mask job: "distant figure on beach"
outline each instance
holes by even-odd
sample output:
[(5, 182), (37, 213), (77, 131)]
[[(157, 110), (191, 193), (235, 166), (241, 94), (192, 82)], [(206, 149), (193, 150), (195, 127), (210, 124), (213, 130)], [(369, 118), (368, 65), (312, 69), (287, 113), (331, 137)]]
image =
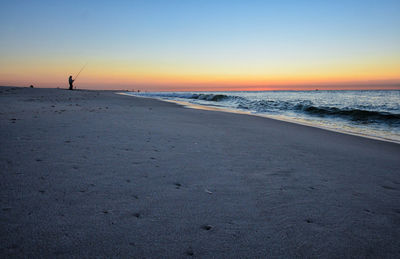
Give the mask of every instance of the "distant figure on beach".
[(74, 80), (72, 79), (72, 75), (70, 75), (69, 78), (69, 90), (73, 90), (73, 84)]

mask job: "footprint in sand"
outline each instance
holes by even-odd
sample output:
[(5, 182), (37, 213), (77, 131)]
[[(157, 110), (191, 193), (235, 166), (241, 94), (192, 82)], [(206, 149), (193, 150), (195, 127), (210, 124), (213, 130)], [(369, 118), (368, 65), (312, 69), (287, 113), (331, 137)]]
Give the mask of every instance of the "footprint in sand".
[(381, 186), (385, 189), (394, 190), (398, 190), (394, 187), (390, 186), (383, 185), (385, 186)]
[(189, 256), (193, 256), (194, 254), (194, 252), (192, 248), (190, 247), (189, 247), (186, 252), (187, 255)]
[(203, 228), (201, 229), (208, 231), (212, 229), (214, 227), (210, 225), (204, 225), (200, 227)]

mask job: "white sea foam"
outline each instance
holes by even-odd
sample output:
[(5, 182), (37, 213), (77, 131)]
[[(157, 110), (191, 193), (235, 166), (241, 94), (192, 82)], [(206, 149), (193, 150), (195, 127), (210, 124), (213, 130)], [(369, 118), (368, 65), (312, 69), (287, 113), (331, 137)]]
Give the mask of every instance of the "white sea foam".
[(400, 90), (392, 90), (388, 91), (273, 91), (251, 92), (182, 92), (138, 93), (128, 92), (129, 95), (154, 98), (177, 102), (193, 108), (216, 109), (232, 112), (237, 112), (283, 120), (326, 129), (399, 143), (400, 143)]

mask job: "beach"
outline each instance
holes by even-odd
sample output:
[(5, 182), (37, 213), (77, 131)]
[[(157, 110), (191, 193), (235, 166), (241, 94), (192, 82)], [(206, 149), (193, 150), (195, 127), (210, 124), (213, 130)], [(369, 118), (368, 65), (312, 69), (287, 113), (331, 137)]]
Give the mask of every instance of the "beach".
[(118, 95), (116, 91), (102, 91), (0, 87), (0, 166), (1, 170), (0, 191), (0, 257), (98, 257), (175, 258), (188, 257), (211, 258), (317, 257), (328, 258), (400, 258), (400, 144), (393, 143), (344, 134), (287, 122), (242, 114), (185, 108), (176, 104), (152, 99)]

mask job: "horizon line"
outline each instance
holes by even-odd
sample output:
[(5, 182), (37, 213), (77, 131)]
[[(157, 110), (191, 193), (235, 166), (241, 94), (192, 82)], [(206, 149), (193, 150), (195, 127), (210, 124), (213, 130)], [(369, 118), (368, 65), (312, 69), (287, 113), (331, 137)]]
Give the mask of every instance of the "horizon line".
[[(379, 85), (374, 84), (370, 85), (357, 85), (359, 84), (350, 85), (288, 85), (285, 87), (296, 87), (296, 89), (290, 89), (286, 88), (280, 89), (272, 89), (272, 87), (284, 87), (282, 86), (276, 86), (256, 87), (252, 87), (234, 88), (229, 90), (229, 88), (213, 89), (215, 90), (207, 89), (203, 90), (195, 89), (169, 89), (149, 90), (141, 89), (135, 86), (136, 90), (135, 91), (132, 87), (130, 91), (127, 86), (120, 88), (114, 88), (110, 87), (98, 89), (85, 87), (73, 89), (76, 90), (103, 91), (112, 91), (135, 92), (154, 92), (246, 92), (269, 91), (333, 91), (391, 91), (400, 90), (400, 82), (395, 84)], [(44, 89), (68, 89), (67, 85), (64, 87), (40, 86), (33, 86), (33, 88)], [(0, 87), (5, 87), (30, 88), (30, 85), (22, 86), (24, 85), (0, 85)], [(364, 86), (372, 88), (342, 88), (343, 86), (350, 87), (360, 87)], [(301, 86), (308, 86), (308, 88), (301, 88)], [(328, 88), (330, 87), (341, 87), (339, 88)], [(373, 88), (379, 86), (382, 88)], [(321, 89), (317, 88), (319, 87), (324, 87)], [(389, 88), (383, 88), (385, 87), (391, 87)], [(311, 89), (310, 87), (314, 87)]]

